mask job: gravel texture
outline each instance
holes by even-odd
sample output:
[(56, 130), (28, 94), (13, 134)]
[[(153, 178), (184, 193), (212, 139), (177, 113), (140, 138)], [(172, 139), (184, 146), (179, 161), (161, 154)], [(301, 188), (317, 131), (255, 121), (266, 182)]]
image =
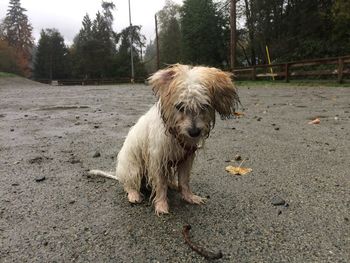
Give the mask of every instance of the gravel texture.
[[(195, 206), (184, 203), (173, 190), (169, 195), (171, 214), (157, 217), (151, 203), (147, 200), (139, 205), (129, 205), (120, 183), (110, 179), (88, 176), (86, 171), (90, 169), (114, 170), (116, 156), (129, 129), (155, 101), (150, 88), (143, 85), (53, 87), (16, 78), (1, 79), (0, 86), (0, 262), (209, 262), (185, 245), (181, 232), (184, 225), (192, 225), (190, 234), (193, 242), (212, 251), (222, 250), (223, 257), (215, 262), (350, 262), (350, 89), (335, 87), (304, 87), (282, 86), (240, 87), (239, 92), (245, 111), (243, 117), (224, 121), (217, 118), (216, 126), (207, 141), (205, 149), (199, 152), (193, 168), (191, 185), (195, 193), (208, 198), (205, 206)], [(244, 159), (242, 166), (252, 168), (252, 172), (244, 176), (234, 176), (224, 172), (227, 165), (239, 166)], [(274, 206), (271, 201), (275, 195), (284, 199), (288, 206)], [(317, 117), (322, 121), (317, 126), (307, 123)], [(241, 156), (243, 160), (235, 161), (235, 156)]]

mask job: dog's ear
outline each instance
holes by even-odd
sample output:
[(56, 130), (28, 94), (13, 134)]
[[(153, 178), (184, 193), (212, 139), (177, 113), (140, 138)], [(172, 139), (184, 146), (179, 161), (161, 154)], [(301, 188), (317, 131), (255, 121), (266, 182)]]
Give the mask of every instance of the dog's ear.
[(167, 91), (170, 84), (177, 72), (177, 65), (172, 65), (165, 69), (160, 70), (155, 73), (150, 77), (148, 79), (149, 82), (155, 95), (159, 98), (163, 93)]
[(222, 71), (218, 69), (214, 68), (207, 68), (205, 75), (205, 85), (208, 87), (210, 96), (211, 98), (212, 106), (221, 116), (223, 118), (231, 117), (234, 114), (235, 110), (240, 102), (236, 89), (231, 79), (232, 73)]

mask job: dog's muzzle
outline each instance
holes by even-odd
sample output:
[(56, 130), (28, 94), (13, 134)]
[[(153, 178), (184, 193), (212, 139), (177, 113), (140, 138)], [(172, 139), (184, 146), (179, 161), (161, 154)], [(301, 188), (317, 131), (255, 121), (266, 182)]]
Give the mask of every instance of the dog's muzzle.
[(201, 133), (201, 129), (200, 129), (196, 127), (191, 127), (193, 128), (188, 129), (188, 133), (191, 137), (195, 138), (199, 136)]

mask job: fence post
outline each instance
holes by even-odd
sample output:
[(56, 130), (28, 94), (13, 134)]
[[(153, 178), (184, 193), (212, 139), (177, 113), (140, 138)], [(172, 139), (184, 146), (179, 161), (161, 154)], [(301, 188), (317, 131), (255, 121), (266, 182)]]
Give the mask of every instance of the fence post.
[(251, 76), (253, 81), (257, 80), (256, 79), (256, 68), (254, 65), (252, 68), (252, 76)]
[(343, 81), (343, 76), (344, 62), (343, 58), (339, 58), (338, 61), (338, 83), (342, 83)]
[(285, 66), (285, 82), (287, 82), (288, 84), (289, 80), (289, 63), (286, 63)]

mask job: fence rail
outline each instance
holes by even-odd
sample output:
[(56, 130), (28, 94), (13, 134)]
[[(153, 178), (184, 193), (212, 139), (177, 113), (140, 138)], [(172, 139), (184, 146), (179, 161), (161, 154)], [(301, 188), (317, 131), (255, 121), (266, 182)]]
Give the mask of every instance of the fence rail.
[[(69, 86), (78, 85), (110, 85), (115, 84), (130, 83), (130, 78), (120, 78), (116, 79), (57, 79), (53, 80), (49, 79), (36, 79), (36, 81), (47, 84), (49, 84), (57, 86), (65, 85)], [(143, 78), (137, 78), (133, 81), (136, 83), (142, 83), (146, 80)]]
[(315, 77), (321, 78), (324, 77), (336, 77), (338, 82), (342, 83), (346, 77), (350, 76), (350, 56), (343, 56), (341, 57), (325, 58), (296, 61), (284, 63), (268, 64), (263, 64), (250, 67), (235, 68), (233, 71), (237, 79), (247, 79), (255, 80), (260, 78), (275, 77), (283, 79), (287, 82), (289, 82), (291, 78), (302, 77), (308, 77), (306, 78)]

